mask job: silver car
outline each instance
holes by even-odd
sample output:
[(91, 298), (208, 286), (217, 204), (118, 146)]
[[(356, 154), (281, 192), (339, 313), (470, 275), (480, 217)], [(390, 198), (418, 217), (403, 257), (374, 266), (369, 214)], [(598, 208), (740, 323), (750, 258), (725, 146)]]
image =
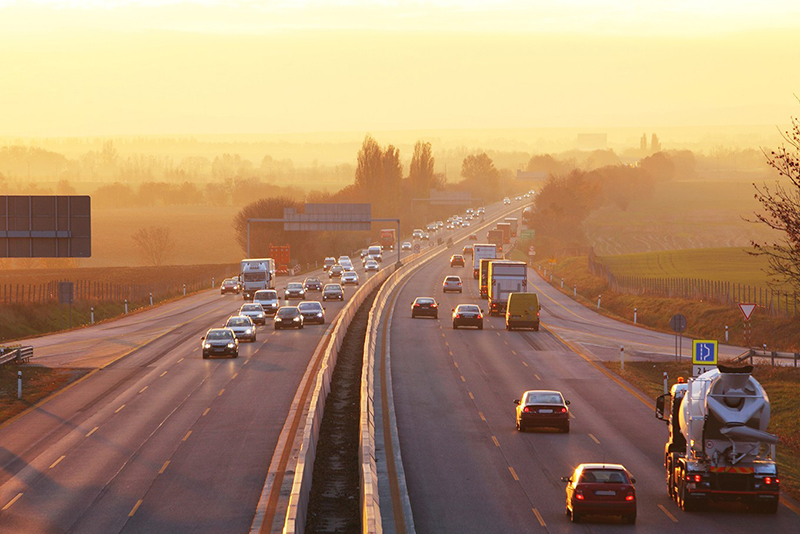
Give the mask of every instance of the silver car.
[(276, 290), (259, 290), (255, 292), (253, 302), (261, 305), (265, 313), (269, 316), (275, 314), (280, 305), (278, 295)]
[(242, 305), (239, 311), (239, 315), (248, 317), (256, 324), (264, 325), (266, 322), (266, 315), (261, 305), (257, 303), (247, 303)]
[(343, 285), (359, 285), (359, 277), (355, 271), (346, 271), (342, 276), (342, 281)]
[(377, 262), (373, 260), (369, 260), (364, 264), (365, 271), (378, 271), (380, 267), (379, 266)]
[(246, 316), (230, 316), (223, 327), (233, 331), (237, 339), (245, 339), (251, 342), (256, 342), (256, 328), (251, 319)]

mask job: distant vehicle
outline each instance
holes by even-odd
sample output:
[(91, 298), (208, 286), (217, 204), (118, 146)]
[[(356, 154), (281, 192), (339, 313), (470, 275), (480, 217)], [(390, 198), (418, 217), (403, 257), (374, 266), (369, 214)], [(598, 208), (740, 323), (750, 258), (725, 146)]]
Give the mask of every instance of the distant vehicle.
[(465, 220), (461, 224), (462, 227), (467, 228), (465, 227), (470, 227), (470, 222)]
[(460, 277), (454, 275), (450, 275), (445, 277), (442, 285), (442, 289), (443, 293), (447, 293), (449, 291), (454, 291), (462, 294), (462, 281)]
[(462, 251), (462, 255), (472, 257), (474, 250), (472, 246), (471, 245), (467, 245), (463, 247)]
[(276, 290), (259, 290), (254, 295), (253, 302), (261, 305), (266, 315), (274, 315), (280, 305), (277, 292)]
[(239, 315), (248, 317), (252, 320), (254, 324), (259, 324), (264, 325), (266, 322), (266, 315), (261, 305), (257, 303), (246, 303), (241, 306), (239, 311)]
[(504, 233), (502, 230), (495, 227), (487, 232), (487, 242), (496, 246), (496, 252), (499, 253), (503, 251)]
[(473, 247), (473, 269), (472, 273), (474, 279), (479, 279), (480, 269), (480, 260), (485, 259), (495, 259), (497, 256), (497, 247), (493, 244), (475, 244)]
[(323, 270), (327, 272), (327, 271), (337, 263), (336, 259), (332, 257), (326, 257), (323, 264)]
[(527, 226), (530, 225), (532, 219), (533, 211), (531, 206), (528, 206), (523, 209), (522, 216), (522, 224)]
[(380, 246), (370, 246), (368, 249), (368, 253), (375, 261), (382, 262), (382, 250)]
[(506, 205), (512, 204), (510, 198), (506, 197), (503, 200), (503, 204)]
[(465, 326), (476, 326), (479, 330), (483, 330), (483, 314), (481, 309), (477, 305), (471, 304), (460, 304), (455, 308), (453, 309), (452, 320), (453, 329)]
[(510, 224), (510, 237), (516, 237), (518, 232), (518, 219), (514, 217), (505, 217), (504, 222)]
[(434, 298), (430, 297), (416, 297), (411, 306), (411, 317), (415, 318), (419, 316), (428, 316), (438, 318), (438, 304)]
[(364, 264), (365, 271), (378, 271), (380, 268), (378, 264), (375, 260), (369, 260)]
[(604, 515), (621, 516), (624, 523), (635, 524), (637, 512), (637, 499), (634, 485), (635, 480), (623, 465), (615, 464), (580, 464), (569, 477), (562, 477), (561, 480), (567, 483), (566, 490), (566, 512), (574, 524), (582, 521), (585, 516), (596, 515)]
[(324, 309), (320, 302), (316, 301), (304, 301), (299, 303), (297, 307), (302, 315), (304, 324), (325, 324), (325, 314)]
[(274, 329), (277, 330), (287, 328), (294, 328), (303, 329), (303, 317), (297, 306), (282, 306), (275, 315), (274, 324)]
[(304, 300), (306, 297), (305, 290), (303, 284), (298, 282), (294, 282), (292, 283), (288, 283), (285, 289), (284, 293), (284, 297), (287, 301), (291, 299), (295, 299)]
[(223, 327), (233, 331), (237, 339), (245, 339), (251, 342), (256, 342), (256, 328), (249, 316), (230, 316)]
[(312, 291), (322, 291), (322, 283), (319, 278), (315, 277), (308, 277), (304, 280), (303, 285), (305, 292)]
[(212, 328), (207, 331), (205, 335), (201, 338), (202, 358), (206, 359), (213, 355), (228, 355), (237, 358), (238, 356), (239, 342), (232, 330), (225, 328)]
[(430, 240), (430, 234), (426, 232), (425, 234), (424, 232), (422, 239), (425, 240)]
[(485, 207), (479, 207), (477, 210), (477, 214), (481, 214), (479, 215), (485, 214)]
[(469, 234), (468, 239), (471, 241), (477, 241), (478, 239), (477, 234)]
[(551, 428), (557, 428), (563, 432), (569, 432), (569, 401), (564, 399), (562, 394), (558, 391), (548, 390), (529, 390), (524, 393), (521, 400), (515, 400), (516, 410), (515, 420), (517, 429), (523, 432), (530, 428), (536, 427)]
[(245, 300), (251, 300), (256, 291), (264, 289), (271, 289), (275, 287), (275, 273), (276, 275), (274, 260), (270, 258), (255, 258), (253, 259), (243, 259), (240, 264), (241, 274), (241, 292)]
[(502, 230), (503, 235), (502, 240), (503, 238), (502, 244), (509, 244), (511, 236), (511, 227), (510, 223), (504, 222), (499, 222), (496, 226), (498, 230)]
[(341, 264), (343, 260), (344, 261), (352, 263), (351, 259), (350, 257), (346, 255), (343, 255), (339, 257), (337, 263)]
[(453, 230), (454, 228), (454, 227), (453, 223), (448, 223), (446, 227), (447, 230)]
[(414, 229), (412, 233), (412, 237), (415, 239), (422, 239), (423, 233), (424, 233), (422, 229)]
[(401, 246), (401, 250), (405, 251), (409, 251), (412, 250), (412, 244), (409, 242), (403, 242)]
[(507, 306), (509, 295), (513, 293), (522, 293), (527, 291), (527, 264), (523, 262), (499, 261), (493, 261), (489, 263), (488, 274), (488, 309), (491, 315), (500, 315), (505, 314)]
[(342, 285), (354, 285), (359, 286), (359, 277), (355, 271), (348, 271), (342, 274)]
[(340, 263), (341, 267), (343, 268), (343, 272), (353, 271), (354, 267), (352, 263), (349, 259), (345, 260), (341, 260)]
[(338, 264), (331, 267), (328, 272), (329, 278), (339, 278), (341, 277), (343, 272), (344, 272), (344, 267), (342, 267), (342, 266)]
[(455, 255), (451, 255), (450, 262), (450, 266), (453, 267), (464, 267), (465, 265), (465, 261), (463, 256), (459, 254), (453, 254)]
[(323, 301), (331, 300), (335, 300), (344, 301), (344, 292), (342, 286), (339, 284), (326, 284), (323, 289), (322, 295)]
[(465, 211), (465, 214), (467, 215), (471, 215), (475, 212), (474, 211), (472, 208), (467, 208)]
[(240, 294), (240, 285), (237, 279), (231, 278), (224, 279), (220, 287), (220, 293), (223, 294), (229, 293)]
[(380, 232), (380, 244), (383, 250), (393, 250), (396, 242), (396, 229), (382, 229)]
[(531, 328), (535, 331), (539, 331), (540, 325), (540, 313), (541, 307), (537, 293), (520, 293), (511, 293), (508, 297), (505, 318), (506, 329), (510, 331), (516, 328)]
[(435, 233), (438, 228), (438, 224), (434, 222), (435, 223), (429, 223), (426, 227), (427, 232), (433, 232)]

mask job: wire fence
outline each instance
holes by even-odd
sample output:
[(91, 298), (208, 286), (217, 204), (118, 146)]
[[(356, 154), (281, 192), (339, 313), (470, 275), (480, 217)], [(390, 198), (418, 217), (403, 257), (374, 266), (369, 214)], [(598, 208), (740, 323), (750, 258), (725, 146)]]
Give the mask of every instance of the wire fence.
[(792, 317), (798, 315), (798, 296), (796, 291), (784, 291), (763, 286), (736, 283), (725, 281), (695, 278), (646, 277), (614, 274), (607, 265), (603, 264), (592, 251), (588, 257), (589, 270), (593, 275), (603, 278), (613, 291), (621, 293), (636, 294), (645, 294), (668, 297), (708, 301), (735, 306), (739, 303), (756, 304), (759, 309), (776, 317)]

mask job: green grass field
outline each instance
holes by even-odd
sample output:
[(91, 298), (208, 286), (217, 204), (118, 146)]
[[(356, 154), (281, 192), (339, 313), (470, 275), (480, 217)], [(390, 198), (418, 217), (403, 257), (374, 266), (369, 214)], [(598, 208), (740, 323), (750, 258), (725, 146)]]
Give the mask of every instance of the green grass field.
[(767, 286), (771, 279), (766, 272), (767, 261), (765, 257), (748, 255), (751, 248), (730, 247), (732, 248), (713, 248), (674, 250), (607, 256), (599, 258), (616, 275), (625, 275), (645, 277), (698, 278), (761, 286)]

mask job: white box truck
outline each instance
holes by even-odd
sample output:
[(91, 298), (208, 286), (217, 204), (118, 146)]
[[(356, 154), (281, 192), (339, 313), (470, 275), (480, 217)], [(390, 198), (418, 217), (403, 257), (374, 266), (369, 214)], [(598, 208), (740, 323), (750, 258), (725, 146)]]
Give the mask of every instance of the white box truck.
[(240, 277), (242, 290), (243, 300), (251, 300), (256, 291), (263, 289), (274, 289), (275, 285), (275, 268), (274, 260), (270, 258), (251, 258), (241, 260), (240, 266), (241, 270)]
[(480, 259), (493, 259), (497, 258), (497, 246), (494, 244), (475, 244), (473, 247), (473, 278), (478, 280), (480, 269)]
[(488, 307), (490, 315), (503, 315), (506, 310), (509, 295), (512, 293), (523, 293), (527, 292), (527, 264), (523, 262), (501, 261), (494, 261), (489, 263), (488, 274)]

